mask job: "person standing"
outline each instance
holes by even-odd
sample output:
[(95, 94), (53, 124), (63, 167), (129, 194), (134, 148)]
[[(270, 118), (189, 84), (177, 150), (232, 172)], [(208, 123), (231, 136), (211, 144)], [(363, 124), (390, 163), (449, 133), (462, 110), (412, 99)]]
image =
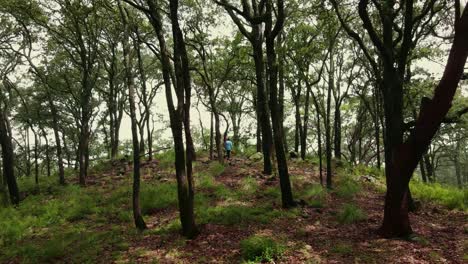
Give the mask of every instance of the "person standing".
[(229, 138), (227, 138), (227, 139), (224, 144), (224, 145), (226, 152), (226, 156), (229, 161), (230, 158), (231, 152), (233, 145), (232, 140), (231, 142)]

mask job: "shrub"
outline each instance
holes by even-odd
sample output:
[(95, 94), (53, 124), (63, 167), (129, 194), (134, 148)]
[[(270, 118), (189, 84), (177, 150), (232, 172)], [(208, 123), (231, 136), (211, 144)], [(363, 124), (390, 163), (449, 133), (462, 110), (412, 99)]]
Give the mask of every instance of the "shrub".
[(241, 250), (241, 254), (244, 260), (250, 261), (261, 262), (266, 261), (270, 262), (280, 257), (284, 253), (285, 249), (284, 245), (281, 244), (270, 238), (266, 236), (255, 235), (240, 241)]
[(411, 181), (410, 186), (411, 192), (414, 198), (419, 199), (423, 201), (430, 202), (435, 202), (443, 205), (451, 209), (468, 210), (468, 189), (462, 190), (453, 187), (443, 186), (439, 184), (426, 184), (422, 182), (415, 181)]
[(342, 224), (349, 224), (357, 222), (362, 220), (366, 218), (365, 214), (361, 209), (356, 206), (352, 204), (344, 204), (338, 214), (338, 221)]

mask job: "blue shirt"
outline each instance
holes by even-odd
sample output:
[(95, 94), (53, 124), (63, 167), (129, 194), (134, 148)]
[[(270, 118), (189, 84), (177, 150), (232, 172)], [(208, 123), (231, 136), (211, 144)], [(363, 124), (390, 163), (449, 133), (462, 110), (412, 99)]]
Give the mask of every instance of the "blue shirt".
[(229, 140), (227, 140), (224, 145), (226, 150), (229, 151), (231, 151), (233, 146), (233, 143)]

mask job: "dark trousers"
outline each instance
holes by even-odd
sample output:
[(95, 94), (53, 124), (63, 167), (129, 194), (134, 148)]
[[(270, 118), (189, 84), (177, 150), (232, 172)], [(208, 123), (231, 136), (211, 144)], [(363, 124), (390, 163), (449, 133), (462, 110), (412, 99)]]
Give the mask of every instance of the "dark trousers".
[(231, 155), (231, 150), (226, 150), (226, 155), (229, 160)]

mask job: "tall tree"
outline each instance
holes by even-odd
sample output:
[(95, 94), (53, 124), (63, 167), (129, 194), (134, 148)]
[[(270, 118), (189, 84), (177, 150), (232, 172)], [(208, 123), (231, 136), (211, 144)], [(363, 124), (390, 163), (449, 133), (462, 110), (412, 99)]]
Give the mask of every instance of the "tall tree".
[[(255, 65), (257, 90), (256, 91), (257, 122), (261, 124), (262, 148), (264, 163), (264, 173), (269, 175), (272, 174), (271, 152), (272, 148), (272, 131), (269, 112), (268, 101), (268, 95), (267, 88), (265, 84), (265, 71), (264, 52), (263, 45), (265, 41), (263, 26), (264, 18), (269, 15), (266, 14), (265, 1), (261, 1), (255, 0), (250, 3), (249, 1), (242, 1), (241, 6), (242, 10), (228, 2), (228, 0), (215, 1), (217, 4), (225, 8), (229, 15), (240, 31), (248, 40), (251, 44), (253, 49), (253, 56)], [(251, 31), (248, 31), (243, 20), (251, 27)]]

